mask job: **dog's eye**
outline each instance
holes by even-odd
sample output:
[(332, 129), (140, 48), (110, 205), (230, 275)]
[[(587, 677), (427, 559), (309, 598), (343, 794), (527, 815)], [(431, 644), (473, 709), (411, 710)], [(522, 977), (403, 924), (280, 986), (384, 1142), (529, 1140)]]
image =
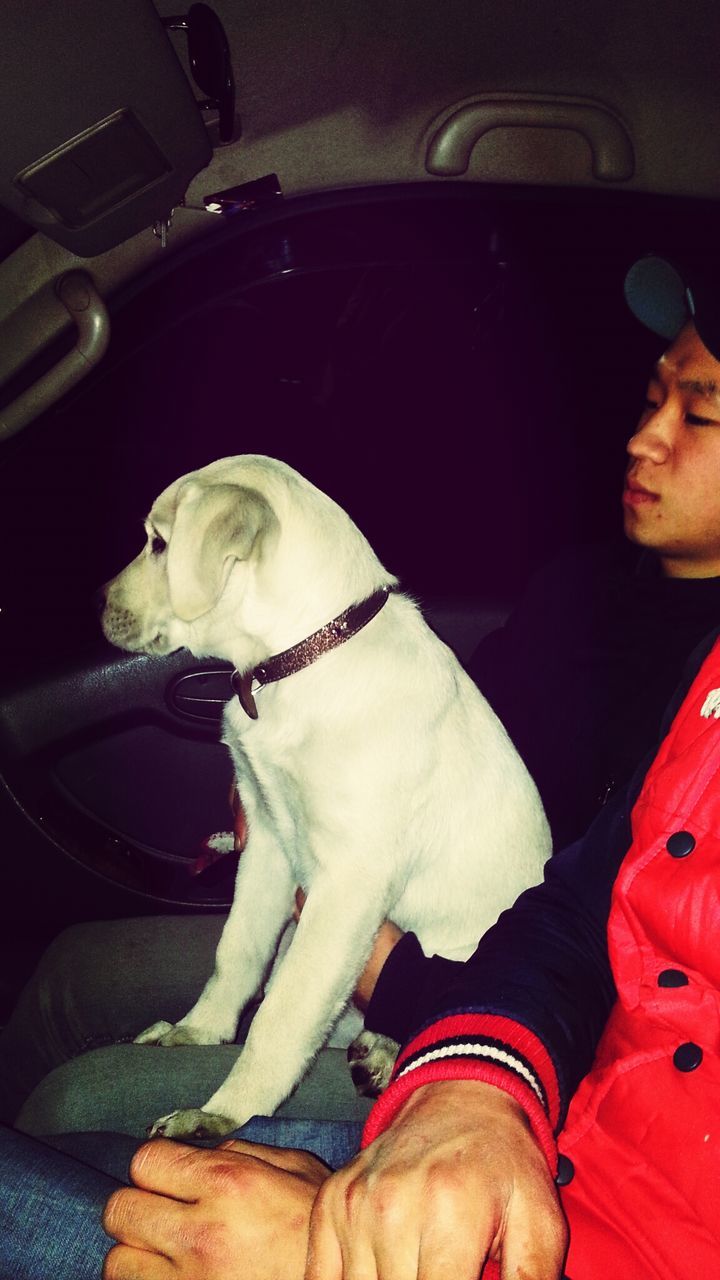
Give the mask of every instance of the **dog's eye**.
[(153, 536), (150, 543), (150, 550), (153, 555), (159, 555), (166, 549), (167, 543), (160, 535), (156, 533)]

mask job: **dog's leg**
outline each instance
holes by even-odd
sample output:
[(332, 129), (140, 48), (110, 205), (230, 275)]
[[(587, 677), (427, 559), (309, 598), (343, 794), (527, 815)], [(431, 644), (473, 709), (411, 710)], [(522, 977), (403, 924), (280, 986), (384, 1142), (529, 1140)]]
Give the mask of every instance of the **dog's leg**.
[(240, 859), (233, 903), (217, 949), (214, 971), (193, 1008), (175, 1025), (162, 1021), (157, 1022), (136, 1037), (136, 1043), (166, 1046), (213, 1044), (233, 1041), (240, 1015), (247, 1003), (260, 989), (270, 965), (281, 931), (292, 914), (295, 884), (288, 864), (269, 829), (260, 822), (253, 826), (252, 837)]
[(351, 996), (371, 949), (374, 935), (384, 916), (385, 903), (364, 884), (332, 882), (326, 876), (312, 884), (293, 941), (252, 1023), (244, 1050), (224, 1083), (202, 1108), (177, 1112), (157, 1122), (152, 1133), (174, 1137), (219, 1136), (243, 1125), (253, 1114), (270, 1115), (293, 1090)]

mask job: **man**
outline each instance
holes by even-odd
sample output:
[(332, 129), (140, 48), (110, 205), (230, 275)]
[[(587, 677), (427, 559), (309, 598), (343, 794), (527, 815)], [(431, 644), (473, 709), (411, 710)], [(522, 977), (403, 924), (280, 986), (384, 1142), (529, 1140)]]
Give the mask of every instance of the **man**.
[[(476, 1280), (487, 1260), (500, 1264), (502, 1277), (557, 1280), (563, 1268), (573, 1280), (619, 1275), (634, 1280), (683, 1280), (716, 1273), (720, 1252), (718, 1123), (720, 1119), (720, 751), (720, 650), (715, 633), (703, 647), (667, 717), (658, 755), (600, 815), (585, 838), (550, 861), (544, 884), (528, 891), (483, 939), (467, 965), (423, 957), (411, 935), (396, 944), (380, 974), (369, 1009), (369, 1022), (407, 1038), (391, 1085), (369, 1119), (363, 1152), (333, 1175), (309, 1155), (232, 1143), (208, 1152), (160, 1141), (141, 1148), (132, 1166), (136, 1187), (113, 1193), (105, 1212), (106, 1229), (120, 1242), (107, 1258), (105, 1280), (179, 1277), (184, 1280), (229, 1280), (241, 1262), (247, 1280), (417, 1280)], [(680, 486), (713, 503), (720, 469), (720, 344), (693, 292), (694, 324), (685, 322), (683, 288), (674, 327), (683, 326), (655, 372), (632, 454), (626, 500), (639, 529), (671, 564), (697, 566), (718, 549), (703, 527), (686, 537), (676, 519)], [(24, 1150), (12, 1157), (18, 1186), (30, 1175)], [(83, 1201), (78, 1194), (61, 1207), (67, 1226)], [(656, 303), (659, 285), (653, 275), (643, 289)], [(17, 1280), (29, 1275), (21, 1256), (13, 1259)]]

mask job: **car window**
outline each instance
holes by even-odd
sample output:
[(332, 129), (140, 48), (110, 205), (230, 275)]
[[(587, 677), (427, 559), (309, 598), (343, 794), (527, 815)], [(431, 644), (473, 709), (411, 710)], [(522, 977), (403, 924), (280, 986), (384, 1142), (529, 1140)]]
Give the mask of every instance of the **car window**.
[(52, 648), (61, 654), (95, 632), (91, 593), (141, 545), (141, 519), (160, 489), (179, 474), (225, 454), (251, 451), (281, 456), (347, 507), (390, 568), (421, 598), (514, 594), (535, 568), (568, 541), (607, 535), (617, 528), (617, 493), (647, 365), (658, 345), (627, 316), (622, 297), (623, 274), (637, 253), (679, 236), (691, 210), (656, 202), (656, 235), (648, 203), (546, 193), (520, 196), (465, 189), (439, 199), (422, 192), (292, 203), (265, 224), (230, 224), (223, 236), (195, 247), (112, 301), (112, 348), (97, 372), (26, 433), (4, 446), (0, 462), (2, 540), (15, 550), (3, 562), (4, 632), (21, 657), (44, 645), (47, 614), (63, 621), (53, 630)]

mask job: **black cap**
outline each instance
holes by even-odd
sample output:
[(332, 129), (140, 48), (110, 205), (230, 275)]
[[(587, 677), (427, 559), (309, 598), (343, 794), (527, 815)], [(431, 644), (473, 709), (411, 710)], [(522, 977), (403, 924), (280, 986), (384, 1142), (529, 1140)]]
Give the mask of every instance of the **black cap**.
[(691, 319), (703, 344), (714, 358), (720, 362), (720, 277), (715, 269), (701, 273), (696, 270), (691, 272), (663, 258), (651, 255), (636, 261), (626, 275), (624, 286), (625, 298), (632, 312), (648, 329), (671, 342)]

